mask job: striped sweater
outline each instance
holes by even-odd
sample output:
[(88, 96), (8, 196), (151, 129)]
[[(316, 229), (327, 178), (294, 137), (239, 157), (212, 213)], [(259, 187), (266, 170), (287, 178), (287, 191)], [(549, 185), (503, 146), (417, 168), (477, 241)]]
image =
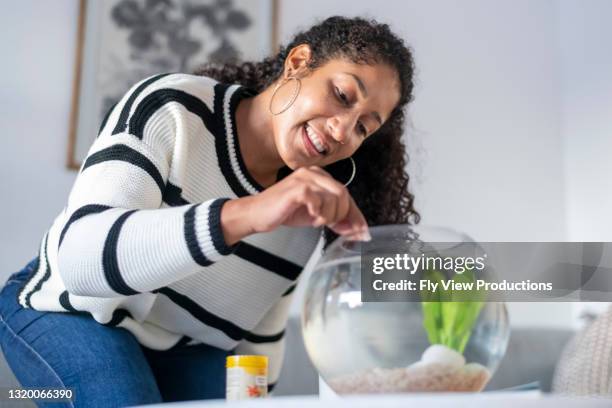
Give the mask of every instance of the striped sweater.
[(161, 74), (142, 80), (129, 90), (103, 120), (99, 134), (82, 165), (65, 206), (44, 236), (39, 251), (38, 266), (28, 278), (18, 296), (20, 305), (34, 310), (89, 314), (101, 324), (122, 327), (130, 331), (143, 346), (164, 351), (178, 345), (203, 343), (241, 354), (264, 354), (269, 356), (269, 383), (274, 384), (278, 378), (284, 351), (284, 333), (293, 289), (321, 234), (320, 229), (281, 227), (271, 232), (251, 235), (231, 247), (225, 243), (220, 224), (221, 207), (229, 199), (256, 194), (264, 189), (249, 174), (240, 153), (236, 131), (235, 112), (239, 101), (254, 94), (240, 85), (223, 84), (206, 77), (184, 74)]

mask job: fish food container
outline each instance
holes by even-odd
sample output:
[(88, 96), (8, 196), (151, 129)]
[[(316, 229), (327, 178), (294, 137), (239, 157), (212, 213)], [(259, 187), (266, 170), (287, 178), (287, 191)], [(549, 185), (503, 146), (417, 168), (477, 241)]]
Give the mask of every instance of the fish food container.
[(233, 355), (226, 358), (226, 400), (240, 400), (254, 398), (262, 398), (267, 396), (268, 379), (268, 357), (260, 355)]
[[(362, 301), (362, 258), (373, 253), (388, 253), (407, 244), (438, 242), (435, 255), (454, 259), (465, 245), (478, 246), (466, 235), (444, 228), (401, 225), (389, 225), (369, 228), (373, 239), (369, 242), (351, 241), (340, 237), (329, 246), (314, 268), (307, 285), (302, 307), (302, 329), (305, 346), (312, 363), (328, 386), (338, 394), (396, 393), (409, 392), (479, 392), (485, 387), (505, 353), (509, 337), (509, 321), (505, 304), (477, 298), (456, 302), (435, 302), (428, 296), (426, 291), (416, 292), (417, 298), (410, 301)], [(460, 277), (446, 276), (451, 279), (470, 280), (469, 273), (464, 273)], [(424, 258), (429, 254), (424, 250), (414, 255)], [(440, 271), (425, 271), (440, 277)]]

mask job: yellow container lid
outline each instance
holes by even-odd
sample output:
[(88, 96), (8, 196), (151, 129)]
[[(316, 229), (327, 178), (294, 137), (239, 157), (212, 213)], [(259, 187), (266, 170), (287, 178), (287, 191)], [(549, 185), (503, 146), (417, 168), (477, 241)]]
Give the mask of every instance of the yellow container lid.
[(268, 368), (268, 357), (263, 355), (232, 355), (226, 357), (226, 368), (239, 367), (245, 367)]

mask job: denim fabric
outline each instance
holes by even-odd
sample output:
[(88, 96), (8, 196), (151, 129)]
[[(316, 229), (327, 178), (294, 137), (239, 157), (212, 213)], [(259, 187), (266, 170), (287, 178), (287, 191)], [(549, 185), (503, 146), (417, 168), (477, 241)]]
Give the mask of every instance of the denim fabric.
[(17, 301), (17, 294), (27, 277), (35, 270), (37, 263), (36, 258), (22, 270), (10, 276), (0, 293), (0, 344), (7, 362), (23, 388), (73, 388), (73, 402), (63, 404), (35, 401), (41, 407), (116, 407), (174, 401), (220, 398), (225, 396), (225, 358), (229, 352), (205, 345), (183, 346), (164, 351), (151, 350), (139, 344), (130, 332), (122, 328), (108, 327), (98, 323), (90, 315), (56, 312), (41, 312), (21, 307)]

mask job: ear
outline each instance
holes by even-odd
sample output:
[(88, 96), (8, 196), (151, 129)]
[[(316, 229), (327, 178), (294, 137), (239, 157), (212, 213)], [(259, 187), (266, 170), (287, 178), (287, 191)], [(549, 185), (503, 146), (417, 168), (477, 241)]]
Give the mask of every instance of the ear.
[(303, 74), (308, 71), (308, 65), (311, 59), (312, 52), (310, 46), (307, 44), (301, 44), (291, 49), (285, 60), (285, 67), (283, 76), (286, 78), (293, 75), (301, 76)]

